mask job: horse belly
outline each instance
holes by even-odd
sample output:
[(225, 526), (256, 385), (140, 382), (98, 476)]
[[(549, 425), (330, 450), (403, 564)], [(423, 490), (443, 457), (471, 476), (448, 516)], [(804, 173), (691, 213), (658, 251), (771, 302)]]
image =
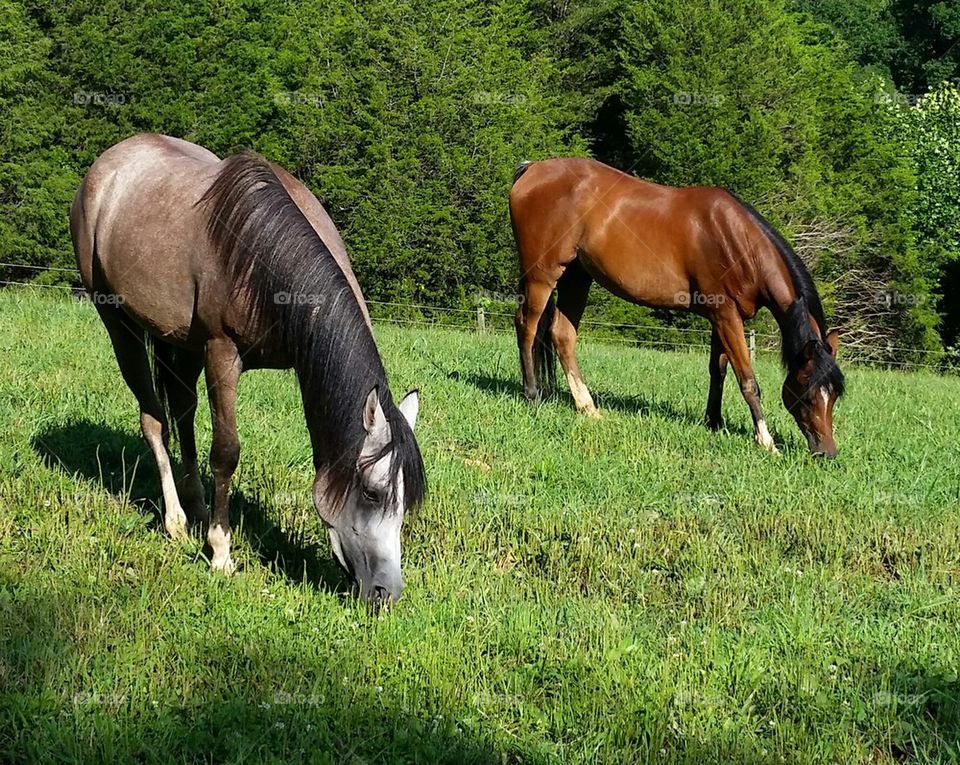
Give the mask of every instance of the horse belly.
[(684, 304), (684, 297), (689, 295), (689, 281), (666, 259), (658, 258), (655, 253), (626, 252), (623, 256), (598, 258), (593, 257), (588, 250), (581, 250), (580, 259), (585, 268), (600, 285), (619, 297), (628, 301), (655, 308), (675, 308)]
[(100, 288), (95, 287), (94, 300), (113, 301), (138, 323), (153, 334), (165, 340), (183, 346), (202, 344), (206, 338), (197, 336), (199, 328), (195, 321), (198, 284), (194, 271), (192, 255), (198, 245), (194, 234), (172, 227), (159, 237), (152, 225), (140, 225), (138, 232), (121, 225), (114, 227), (108, 249), (95, 253), (94, 275), (100, 268)]
[(687, 240), (678, 234), (678, 224), (662, 211), (663, 204), (648, 202), (640, 203), (629, 197), (608, 204), (599, 211), (599, 215), (587, 229), (580, 246), (580, 258), (586, 268), (599, 283), (618, 296), (629, 301), (654, 308), (684, 308), (690, 305), (691, 280), (686, 256)]

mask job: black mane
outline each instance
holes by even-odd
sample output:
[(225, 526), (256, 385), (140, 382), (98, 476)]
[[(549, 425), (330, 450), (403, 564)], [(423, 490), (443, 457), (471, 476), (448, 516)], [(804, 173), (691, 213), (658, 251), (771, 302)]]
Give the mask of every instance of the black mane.
[(411, 508), (422, 501), (426, 488), (422, 459), (411, 429), (392, 399), (379, 353), (353, 290), (331, 252), (287, 192), (268, 162), (251, 151), (225, 159), (215, 180), (197, 204), (206, 206), (210, 216), (206, 229), (213, 244), (223, 258), (235, 292), (246, 293), (248, 310), (281, 346), (298, 375), (316, 468), (328, 470), (328, 498), (337, 509), (355, 479), (358, 458), (366, 433), (362, 421), (363, 404), (375, 386), (393, 438), (384, 451), (393, 450), (391, 487), (402, 469), (406, 505)]
[[(779, 253), (789, 273), (798, 298), (779, 319), (782, 332), (782, 361), (789, 371), (794, 371), (803, 363), (808, 346), (812, 349), (814, 360), (814, 372), (810, 382), (810, 387), (826, 387), (836, 392), (838, 396), (843, 394), (845, 385), (843, 374), (824, 340), (829, 332), (821, 300), (810, 273), (805, 264), (783, 237), (755, 208), (728, 189), (728, 193), (743, 207)], [(809, 315), (813, 317), (819, 328), (820, 337), (813, 331), (808, 320)]]

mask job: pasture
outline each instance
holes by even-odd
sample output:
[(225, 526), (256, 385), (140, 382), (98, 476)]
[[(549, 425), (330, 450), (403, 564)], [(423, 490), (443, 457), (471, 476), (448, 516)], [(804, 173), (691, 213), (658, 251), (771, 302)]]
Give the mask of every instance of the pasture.
[[(241, 379), (238, 420), (243, 448), (233, 503), (235, 576), (211, 576), (199, 536), (184, 546), (165, 537), (156, 517), (160, 492), (155, 467), (140, 436), (135, 401), (121, 379), (96, 311), (54, 291), (0, 292), (0, 760), (8, 762), (209, 762), (856, 763), (949, 762), (960, 760), (960, 431), (958, 378), (847, 367), (849, 394), (836, 407), (837, 461), (816, 462), (778, 397), (783, 374), (772, 354), (757, 360), (769, 424), (782, 453), (771, 457), (754, 444), (748, 411), (730, 374), (723, 405), (727, 431), (712, 435), (701, 424), (707, 389), (707, 351), (676, 353), (583, 342), (580, 360), (604, 417), (596, 422), (575, 415), (565, 391), (535, 407), (521, 400), (514, 338), (499, 334), (377, 325), (376, 334), (395, 396), (419, 386), (423, 398), (417, 432), (431, 485), (427, 503), (404, 528), (406, 594), (397, 606), (378, 618), (349, 598), (309, 499), (313, 465), (293, 373), (254, 372)], [(202, 454), (209, 448), (210, 416), (202, 404), (197, 423)]]

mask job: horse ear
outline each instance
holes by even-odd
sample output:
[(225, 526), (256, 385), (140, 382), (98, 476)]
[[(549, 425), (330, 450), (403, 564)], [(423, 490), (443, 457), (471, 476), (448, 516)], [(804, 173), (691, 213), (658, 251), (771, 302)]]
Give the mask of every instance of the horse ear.
[(378, 390), (375, 386), (368, 395), (363, 408), (363, 421), (364, 427), (368, 434), (372, 434), (387, 426), (387, 422), (379, 400)]
[(839, 335), (836, 329), (834, 329), (827, 334), (825, 341), (830, 350), (832, 356), (836, 359), (839, 345)]
[(410, 426), (411, 430), (414, 429), (418, 414), (419, 408), (419, 391), (415, 389), (409, 392), (399, 404), (398, 408)]

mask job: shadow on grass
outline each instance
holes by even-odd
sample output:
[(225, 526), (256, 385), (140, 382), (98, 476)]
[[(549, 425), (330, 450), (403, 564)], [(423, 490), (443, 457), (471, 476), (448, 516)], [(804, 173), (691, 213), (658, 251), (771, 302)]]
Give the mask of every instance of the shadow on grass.
[[(103, 424), (84, 419), (61, 425), (48, 427), (35, 435), (30, 443), (47, 467), (99, 483), (106, 491), (118, 497), (128, 496), (130, 502), (143, 512), (153, 514), (151, 528), (162, 534), (161, 489), (154, 459), (143, 439)], [(344, 594), (351, 590), (351, 586), (332, 559), (317, 543), (307, 540), (302, 533), (291, 534), (278, 526), (257, 497), (251, 497), (238, 489), (231, 494), (231, 526), (246, 538), (262, 563), (294, 582), (304, 582), (321, 590)], [(212, 498), (212, 486), (205, 485), (208, 505)]]
[(85, 654), (80, 636), (92, 621), (123, 608), (107, 585), (86, 596), (69, 595), (69, 582), (62, 592), (41, 591), (28, 583), (5, 578), (0, 580), (0, 757), (3, 763), (74, 762), (323, 762), (356, 764), (377, 762), (498, 763), (508, 761), (508, 753), (498, 752), (483, 736), (464, 731), (449, 710), (404, 710), (374, 689), (343, 684), (343, 668), (319, 665), (315, 656), (306, 662), (293, 641), (254, 642), (249, 633), (211, 641), (197, 657), (195, 645), (163, 645), (163, 650), (181, 669), (188, 665), (190, 677), (137, 678), (136, 669), (111, 650)]
[[(179, 672), (152, 678), (157, 666), (133, 667), (143, 648), (141, 633), (105, 626), (131, 603), (104, 581), (77, 592), (69, 580), (46, 585), (4, 575), (0, 580), (0, 762), (220, 762), (453, 763), (546, 763), (560, 760), (553, 739), (565, 740), (570, 750), (562, 760), (590, 762), (573, 730), (538, 729), (534, 737), (498, 735), (499, 726), (470, 711), (468, 701), (447, 707), (425, 678), (412, 676), (401, 682), (392, 672), (383, 690), (345, 676), (362, 677), (343, 665), (354, 646), (329, 639), (327, 650), (305, 654), (302, 634), (267, 640), (255, 629), (217, 635), (200, 646), (177, 642), (178, 635), (195, 634), (168, 624), (156, 649)], [(786, 736), (772, 734), (741, 741), (737, 729), (702, 738), (663, 731), (670, 714), (660, 706), (648, 709), (639, 731), (637, 718), (621, 720), (632, 735), (612, 727), (602, 745), (608, 759), (620, 762), (709, 763), (732, 762), (744, 764), (831, 760), (832, 739), (817, 732), (836, 730), (835, 721), (847, 719), (846, 743), (864, 748), (876, 762), (955, 762), (960, 734), (960, 684), (955, 675), (920, 667), (881, 667), (864, 664), (851, 668), (860, 676), (873, 678), (863, 689), (866, 710), (855, 723), (842, 694), (785, 703), (779, 680), (769, 703), (795, 721)], [(114, 651), (97, 649), (105, 639), (104, 629), (113, 630)], [(363, 630), (377, 628), (373, 622), (352, 633), (363, 651)]]
[[(592, 390), (592, 394), (598, 407), (601, 411), (605, 409), (642, 417), (655, 416), (702, 428), (704, 427), (703, 413), (678, 409), (669, 403), (643, 394), (635, 395), (625, 395), (602, 391)], [(466, 383), (487, 394), (523, 399), (522, 388), (518, 380), (485, 374), (451, 372), (446, 375), (452, 380)], [(567, 390), (558, 390), (545, 396), (546, 401), (560, 401), (572, 408), (574, 406), (572, 397)], [(753, 437), (753, 432), (739, 423), (732, 425), (728, 423), (723, 429), (728, 432)], [(707, 393), (705, 383), (704, 398)]]
[(918, 758), (935, 756), (937, 761), (957, 761), (960, 756), (960, 682), (954, 670), (935, 673), (925, 669), (897, 667), (888, 672), (890, 690), (877, 692), (873, 703), (893, 705), (892, 717), (896, 718), (891, 730), (886, 731), (890, 747), (885, 753), (900, 763)]

